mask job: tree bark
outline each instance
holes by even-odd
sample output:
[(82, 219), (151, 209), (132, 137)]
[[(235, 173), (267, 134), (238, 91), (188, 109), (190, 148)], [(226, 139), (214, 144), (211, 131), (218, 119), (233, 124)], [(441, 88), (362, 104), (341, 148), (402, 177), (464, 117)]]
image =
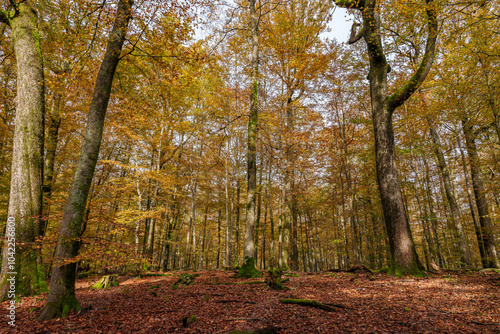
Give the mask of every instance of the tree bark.
[(256, 214), (256, 194), (257, 190), (256, 183), (257, 169), (256, 165), (257, 139), (258, 105), (258, 90), (259, 86), (258, 81), (259, 44), (258, 35), (258, 16), (256, 10), (256, 0), (249, 0), (249, 12), (251, 24), (251, 76), (250, 80), (251, 84), (250, 95), (250, 112), (248, 125), (247, 146), (247, 179), (248, 185), (246, 207), (247, 208), (244, 247), (244, 258), (254, 258), (255, 254), (255, 245), (254, 241)]
[(37, 294), (46, 288), (44, 272), (41, 262), (37, 260), (37, 255), (32, 246), (37, 236), (41, 235), (42, 227), (43, 152), (44, 148), (44, 83), (43, 64), (38, 26), (38, 17), (32, 6), (32, 2), (28, 0), (15, 4), (15, 9), (8, 13), (0, 11), (0, 20), (10, 26), (17, 64), (17, 80), (16, 113), (11, 170), (11, 180), (8, 213), (9, 221), (15, 220), (15, 229), (7, 228), (6, 235), (10, 239), (15, 237), (15, 264), (9, 263), (8, 258), (13, 251), (6, 239), (2, 253), (2, 265), (0, 277), (0, 300), (6, 300), (9, 284), (6, 279), (15, 276), (16, 288), (16, 296), (27, 296)]
[(500, 268), (500, 263), (497, 256), (495, 239), (485, 191), (481, 175), (480, 164), (479, 157), (475, 140), (475, 136), (472, 123), (466, 118), (462, 118), (462, 125), (466, 141), (466, 146), (469, 158), (473, 186), (479, 218), (479, 220), (485, 253), (485, 257), (482, 262), (489, 268)]
[(46, 305), (38, 319), (45, 320), (67, 316), (71, 310), (77, 310), (81, 309), (75, 295), (75, 287), (76, 265), (72, 259), (78, 254), (81, 243), (80, 239), (82, 230), (82, 225), (89, 192), (99, 153), (102, 137), (104, 122), (111, 91), (114, 74), (118, 64), (128, 25), (131, 15), (131, 8), (134, 0), (120, 0), (115, 20), (100, 69), (97, 77), (93, 96), (89, 110), (86, 131), (81, 153), (63, 216), (56, 251), (50, 286), (50, 290)]

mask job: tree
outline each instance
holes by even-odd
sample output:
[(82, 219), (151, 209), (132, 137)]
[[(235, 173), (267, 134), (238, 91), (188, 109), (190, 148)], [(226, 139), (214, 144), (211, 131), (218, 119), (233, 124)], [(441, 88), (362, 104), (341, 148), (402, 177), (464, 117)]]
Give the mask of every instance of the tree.
[(388, 92), (388, 75), (390, 68), (382, 45), (380, 9), (377, 0), (335, 0), (337, 6), (359, 10), (362, 14), (363, 24), (360, 30), (356, 31), (359, 24), (354, 23), (351, 32), (349, 43), (353, 44), (363, 38), (367, 46), (370, 63), (368, 78), (370, 85), (371, 107), (374, 130), (377, 177), (392, 258), (391, 267), (397, 272), (418, 273), (422, 267), (417, 255), (404, 205), (401, 189), (397, 174), (393, 125), (392, 120), (395, 110), (411, 97), (425, 79), (430, 70), (435, 54), (438, 29), (438, 23), (436, 15), (436, 5), (433, 0), (425, 0), (425, 6), (427, 25), (427, 36), (425, 52), (418, 68), (409, 81), (390, 96)]
[(247, 184), (248, 182), (246, 207), (247, 211), (245, 231), (244, 254), (244, 258), (249, 260), (255, 257), (255, 241), (256, 205), (257, 183), (257, 147), (258, 97), (259, 83), (258, 79), (259, 75), (259, 46), (258, 17), (256, 9), (256, 0), (249, 0), (249, 8), (251, 39), (251, 67), (250, 90), (250, 111), (248, 124), (247, 141)]
[(8, 259), (10, 247), (5, 242), (2, 254), (2, 267), (0, 277), (0, 299), (6, 299), (9, 286), (6, 280), (9, 272), (16, 272), (16, 295), (29, 295), (38, 294), (45, 286), (45, 277), (42, 264), (37, 258), (33, 245), (35, 238), (41, 234), (42, 228), (42, 196), (43, 174), (44, 120), (44, 83), (43, 64), (38, 26), (38, 18), (32, 1), (20, 1), (10, 0), (11, 10), (0, 10), (0, 21), (8, 25), (12, 31), (12, 37), (17, 63), (17, 82), (16, 113), (11, 175), (11, 181), (8, 217), (15, 219), (15, 232), (16, 246), (14, 267), (10, 267)]
[(60, 232), (55, 252), (56, 262), (53, 267), (50, 286), (50, 290), (47, 303), (38, 319), (46, 320), (61, 316), (67, 316), (71, 310), (77, 310), (81, 308), (75, 296), (76, 263), (71, 259), (78, 254), (81, 243), (79, 239), (82, 233), (82, 224), (87, 204), (87, 200), (99, 153), (102, 137), (104, 122), (107, 108), (110, 97), (113, 79), (118, 64), (128, 25), (131, 15), (131, 8), (134, 0), (120, 0), (117, 8), (117, 12), (104, 57), (95, 83), (94, 92), (89, 110), (85, 137), (61, 224)]

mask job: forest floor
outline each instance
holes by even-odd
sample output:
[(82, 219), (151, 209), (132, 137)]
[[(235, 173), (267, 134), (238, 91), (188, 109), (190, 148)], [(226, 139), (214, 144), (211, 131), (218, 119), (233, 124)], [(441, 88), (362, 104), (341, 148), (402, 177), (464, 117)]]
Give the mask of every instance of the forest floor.
[[(214, 271), (201, 271), (192, 286), (172, 287), (181, 272), (172, 272), (170, 276), (139, 277), (119, 276), (119, 286), (104, 290), (94, 290), (90, 288), (100, 277), (77, 280), (77, 297), (84, 309), (78, 314), (71, 313), (67, 318), (41, 322), (36, 320), (45, 302), (46, 294), (21, 300), (16, 311), (16, 328), (12, 330), (5, 319), (7, 303), (2, 303), (0, 333), (165, 333), (230, 333), (237, 330), (248, 331), (273, 327), (276, 333), (500, 333), (500, 274), (494, 272), (468, 273), (447, 272), (420, 278), (396, 278), (381, 274), (372, 275), (343, 273), (298, 273), (299, 277), (290, 277), (287, 291), (272, 291), (264, 284), (219, 284), (226, 282), (231, 283), (257, 281), (253, 279), (233, 279), (234, 272)], [(279, 303), (282, 298), (295, 298), (312, 299), (324, 303), (341, 304), (346, 308), (336, 307), (334, 312), (304, 306)], [(186, 327), (182, 320), (185, 316), (191, 318)]]

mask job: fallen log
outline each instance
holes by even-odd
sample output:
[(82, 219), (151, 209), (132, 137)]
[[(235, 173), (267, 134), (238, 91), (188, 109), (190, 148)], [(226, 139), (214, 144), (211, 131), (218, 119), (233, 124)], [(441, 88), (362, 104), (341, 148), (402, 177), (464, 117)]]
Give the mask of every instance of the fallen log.
[(327, 305), (314, 300), (300, 299), (284, 299), (280, 300), (281, 303), (290, 304), (296, 304), (298, 305), (312, 307), (321, 309), (329, 312), (333, 312), (337, 309), (333, 306)]

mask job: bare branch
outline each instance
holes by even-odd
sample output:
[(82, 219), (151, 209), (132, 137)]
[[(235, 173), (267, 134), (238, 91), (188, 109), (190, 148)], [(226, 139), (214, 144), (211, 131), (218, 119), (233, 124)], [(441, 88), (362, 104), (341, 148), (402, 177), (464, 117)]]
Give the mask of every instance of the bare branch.
[(360, 30), (356, 35), (356, 31), (357, 27), (361, 24), (354, 22), (351, 28), (351, 33), (350, 38), (348, 42), (348, 44), (353, 44), (360, 40), (360, 39), (364, 37), (366, 30), (364, 26), (360, 29)]

